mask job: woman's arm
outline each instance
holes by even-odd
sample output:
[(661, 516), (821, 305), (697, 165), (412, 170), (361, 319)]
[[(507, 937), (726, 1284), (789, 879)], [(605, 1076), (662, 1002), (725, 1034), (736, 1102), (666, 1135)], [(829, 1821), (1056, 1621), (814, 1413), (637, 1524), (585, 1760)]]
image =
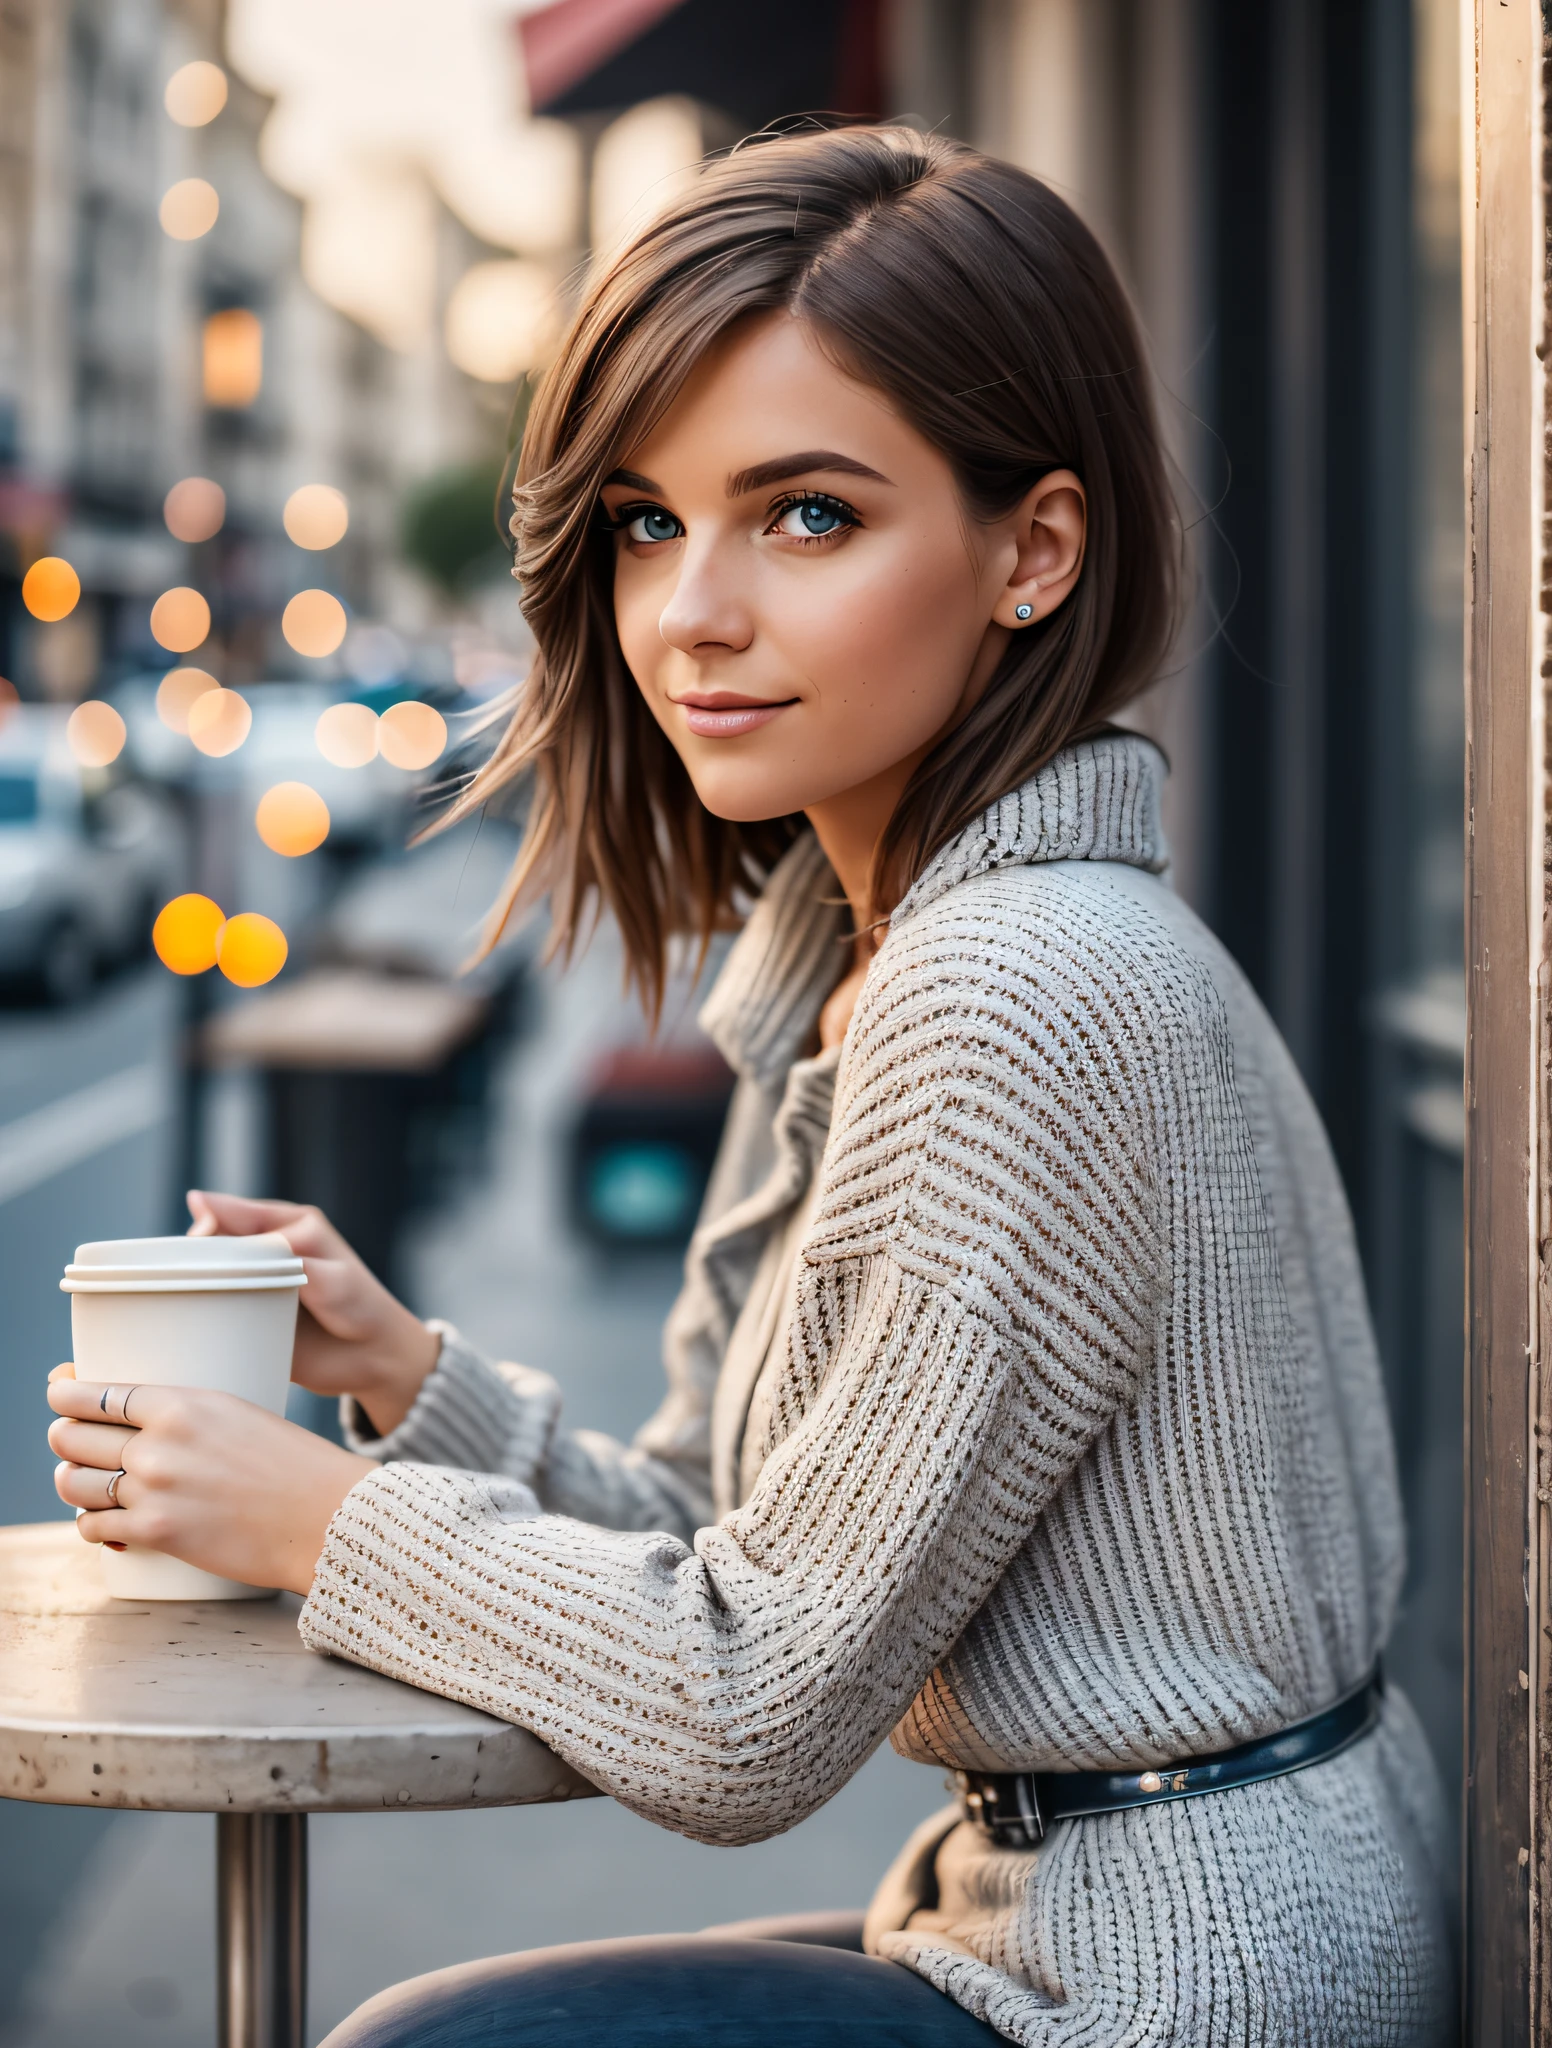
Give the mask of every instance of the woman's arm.
[(971, 988), (918, 976), (900, 1006), (869, 990), (843, 1081), (823, 1200), (808, 1242), (771, 1450), (749, 1502), (693, 1542), (612, 1533), (544, 1513), (523, 1489), (424, 1469), (386, 1468), (360, 1480), (333, 1519), (301, 1626), (308, 1642), (528, 1726), (615, 1797), (658, 1822), (707, 1841), (742, 1842), (787, 1829), (832, 1794), (893, 1726), (981, 1605), (1085, 1450), (1132, 1393), (1149, 1360), (1160, 1257), (1154, 1173), (1107, 1018), (1081, 987), (1061, 990), (1061, 1008), (1030, 1014), (1028, 987), (997, 991), (979, 962)]
[(695, 1317), (680, 1306), (671, 1318), (664, 1352), (670, 1386), (667, 1402), (631, 1446), (595, 1432), (566, 1432), (559, 1427), (562, 1391), (550, 1376), (515, 1363), (490, 1361), (446, 1322), (419, 1320), (382, 1285), (319, 1210), (308, 1206), (195, 1190), (188, 1197), (195, 1235), (243, 1235), (280, 1230), (303, 1259), (308, 1281), (298, 1319), (291, 1375), (298, 1385), (341, 1400), (344, 1436), (351, 1451), (377, 1462), (408, 1461), (499, 1474), (534, 1486), (547, 1506), (611, 1527), (671, 1529), (687, 1536), (712, 1516), (704, 1423), (712, 1382), (703, 1369)]

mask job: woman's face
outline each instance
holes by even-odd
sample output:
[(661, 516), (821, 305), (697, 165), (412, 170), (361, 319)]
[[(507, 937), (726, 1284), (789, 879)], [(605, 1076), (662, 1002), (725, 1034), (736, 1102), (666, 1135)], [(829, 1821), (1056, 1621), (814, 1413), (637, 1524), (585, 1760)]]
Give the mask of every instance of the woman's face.
[(625, 661), (709, 811), (743, 822), (821, 809), (868, 790), (879, 796), (884, 818), (919, 758), (969, 708), (994, 671), (1023, 603), (1038, 620), (1065, 598), (1082, 564), (1082, 488), (1068, 471), (1045, 477), (1010, 517), (987, 525), (968, 517), (949, 464), (877, 391), (848, 377), (827, 358), (802, 322), (779, 312), (741, 326), (703, 362), (665, 418), (609, 479), (602, 497), (616, 534), (615, 611)]

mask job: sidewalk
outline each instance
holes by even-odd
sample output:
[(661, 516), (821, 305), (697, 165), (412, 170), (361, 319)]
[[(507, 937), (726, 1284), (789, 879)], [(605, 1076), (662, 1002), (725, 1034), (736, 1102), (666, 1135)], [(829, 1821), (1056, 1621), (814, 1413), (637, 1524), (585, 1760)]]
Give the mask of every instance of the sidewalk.
[[(939, 1775), (901, 1761), (885, 1748), (829, 1806), (783, 1838), (742, 1850), (713, 1849), (672, 1836), (603, 1799), (570, 1806), (455, 1814), (327, 1816), (312, 1821), (312, 2042), (382, 1984), (471, 1957), (553, 1942), (684, 1929), (774, 1912), (861, 1905), (912, 1825), (945, 1801)], [(673, 1261), (600, 1260), (572, 1241), (560, 1221), (560, 1138), (590, 1060), (629, 1029), (614, 947), (600, 942), (568, 976), (543, 976), (535, 1032), (517, 1046), (499, 1089), (492, 1178), (424, 1229), (410, 1259), (416, 1307), (454, 1319), (475, 1343), (555, 1373), (567, 1390), (567, 1421), (628, 1435), (659, 1397), (658, 1332), (678, 1279)], [(90, 1873), (58, 1919), (29, 1986), (29, 2015), (10, 2042), (31, 2048), (209, 2048), (214, 2002), (213, 1823), (202, 1817), (129, 1814), (116, 1820)]]

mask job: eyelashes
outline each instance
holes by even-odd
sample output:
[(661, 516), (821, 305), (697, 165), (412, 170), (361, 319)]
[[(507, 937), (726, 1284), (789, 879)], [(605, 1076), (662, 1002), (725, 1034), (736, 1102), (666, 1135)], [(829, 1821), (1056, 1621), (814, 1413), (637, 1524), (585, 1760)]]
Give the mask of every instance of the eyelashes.
[[(763, 534), (779, 536), (805, 547), (820, 546), (862, 523), (855, 507), (833, 494), (815, 491), (792, 491), (775, 500), (768, 509)], [(624, 504), (611, 514), (604, 504), (599, 505), (597, 523), (601, 532), (626, 535), (634, 546), (656, 546), (684, 536), (685, 528), (680, 519), (658, 503), (643, 501)]]
[[(773, 507), (767, 533), (778, 532), (807, 546), (828, 540), (835, 534), (859, 525), (860, 521), (855, 509), (842, 499), (827, 493), (808, 491), (788, 494)], [(803, 530), (783, 524), (792, 515), (796, 515)]]
[[(625, 532), (637, 545), (653, 545), (681, 537), (685, 531), (680, 521), (663, 507), (652, 502), (623, 505), (612, 517), (604, 507), (600, 507), (600, 522), (604, 531), (611, 533)], [(668, 527), (668, 531), (649, 531), (654, 524)], [(640, 534), (632, 530), (638, 526), (644, 529)]]

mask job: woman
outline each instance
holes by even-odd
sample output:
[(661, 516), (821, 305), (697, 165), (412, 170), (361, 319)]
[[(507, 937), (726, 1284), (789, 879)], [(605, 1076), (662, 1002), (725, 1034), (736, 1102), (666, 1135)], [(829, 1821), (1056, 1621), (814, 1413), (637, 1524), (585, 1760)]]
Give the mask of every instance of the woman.
[(868, 1914), (865, 1957), (814, 1941), (630, 1943), (508, 1959), (387, 1993), (338, 2031), (337, 2042), (883, 2039), (1041, 2044), (1412, 2044), (1443, 2040), (1449, 2021), (1441, 1808), (1429, 1757), (1406, 1701), (1373, 1682), (1403, 1573), (1394, 1462), (1349, 1220), (1318, 1118), (1274, 1029), (1230, 960), (1164, 884), (1157, 752), (1104, 721), (1159, 670), (1174, 613), (1176, 537), (1137, 335), (1107, 261), (1075, 216), (1038, 182), (954, 144), (888, 128), (770, 141), (715, 164), (592, 284), (532, 410), (517, 507), (518, 569), (540, 656), (507, 734), (465, 807), (522, 770), (535, 779), (528, 841), (496, 921), (547, 889), (562, 946), (602, 904), (652, 1005), (674, 937), (706, 939), (756, 899), (704, 1014), (739, 1083), (667, 1342), (669, 1399), (630, 1447), (560, 1427), (555, 1385), (410, 1318), (311, 1212), (196, 1195), (196, 1230), (287, 1229), (309, 1266), (295, 1377), (348, 1398), (353, 1449), (341, 1451), (223, 1397), (140, 1389), (132, 1431), (96, 1422), (102, 1391), (54, 1378), (59, 1484), (87, 1539), (149, 1542), (221, 1573), (304, 1592), (307, 1642), (521, 1723), (635, 1812), (711, 1843), (779, 1833), (830, 1797), (881, 1741), (959, 1777), (960, 1801), (908, 1843)]

